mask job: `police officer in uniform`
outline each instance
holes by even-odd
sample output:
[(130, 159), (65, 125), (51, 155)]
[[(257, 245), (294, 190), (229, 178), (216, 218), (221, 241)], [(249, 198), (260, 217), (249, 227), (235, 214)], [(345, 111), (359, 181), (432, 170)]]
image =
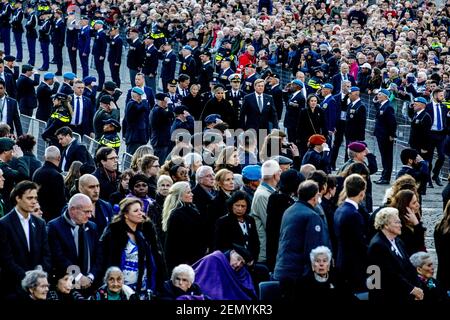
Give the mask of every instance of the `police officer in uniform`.
[(142, 72), (145, 76), (145, 80), (146, 86), (152, 88), (153, 92), (156, 92), (156, 79), (157, 71), (159, 60), (159, 53), (157, 49), (154, 44), (154, 40), (150, 35), (146, 35), (144, 40), (145, 50), (145, 56), (143, 62), (142, 68)]
[(284, 127), (287, 129), (288, 139), (290, 142), (294, 143), (297, 136), (297, 128), (300, 111), (304, 109), (306, 104), (306, 100), (303, 94), (303, 90), (304, 83), (297, 79), (294, 79), (290, 84), (289, 88), (293, 93), (287, 102), (286, 107), (286, 111), (284, 119)]
[[(365, 139), (366, 117), (367, 113), (366, 108), (363, 104), (359, 96), (360, 94), (360, 88), (355, 86), (351, 87), (349, 97), (350, 99), (350, 103), (347, 109), (345, 129), (346, 146), (346, 150), (349, 144), (355, 141), (364, 141)], [(348, 160), (348, 156), (346, 153), (346, 161)]]
[(156, 48), (159, 48), (167, 42), (166, 38), (167, 30), (165, 30), (164, 25), (164, 21), (162, 20), (158, 20), (156, 24), (152, 27), (152, 30), (150, 35), (153, 40), (154, 40), (154, 44)]
[(26, 34), (27, 45), (29, 54), (29, 57), (28, 64), (34, 66), (35, 62), (36, 42), (37, 37), (38, 39), (38, 34), (36, 28), (38, 24), (38, 19), (35, 12), (34, 8), (30, 5), (27, 9), (27, 20), (25, 24)]
[(200, 93), (205, 92), (209, 90), (209, 82), (210, 82), (214, 75), (214, 66), (212, 65), (211, 58), (211, 53), (207, 50), (203, 50), (200, 55), (201, 63), (201, 67), (199, 75), (198, 83), (200, 84)]
[(184, 74), (189, 75), (192, 83), (197, 83), (197, 68), (195, 60), (193, 56), (192, 57), (192, 52), (193, 50), (191, 46), (187, 45), (184, 45), (182, 51), (181, 50), (182, 57), (180, 60), (181, 64), (180, 65), (179, 74)]
[(165, 92), (169, 92), (168, 91), (167, 87), (169, 82), (170, 81), (175, 78), (175, 74), (176, 62), (177, 57), (176, 56), (172, 49), (170, 42), (166, 42), (163, 47), (164, 52), (161, 56), (162, 60), (161, 79), (164, 93)]
[(57, 66), (57, 71), (54, 75), (58, 76), (62, 75), (63, 58), (62, 53), (63, 48), (65, 40), (65, 32), (66, 27), (63, 19), (62, 18), (62, 14), (63, 14), (61, 9), (56, 9), (54, 15), (54, 23), (51, 32), (51, 42), (53, 46), (54, 60)]
[(240, 114), (244, 96), (246, 94), (240, 89), (241, 81), (241, 75), (236, 73), (230, 75), (228, 79), (230, 89), (226, 91), (225, 99), (229, 102), (234, 112), (234, 119), (235, 119), (234, 123), (229, 123), (230, 127), (234, 128), (238, 128), (240, 123)]
[(120, 76), (120, 70), (122, 54), (123, 46), (123, 42), (119, 34), (119, 26), (113, 26), (109, 33), (109, 44), (108, 59), (111, 75), (112, 81), (114, 81), (119, 88), (121, 83)]
[(83, 79), (89, 76), (89, 65), (88, 67), (90, 50), (91, 33), (91, 29), (89, 25), (89, 20), (86, 16), (82, 16), (80, 22), (81, 27), (78, 38), (78, 46), (79, 57), (82, 68), (82, 75)]
[(22, 7), (22, 2), (21, 0), (17, 0), (15, 3), (15, 9), (14, 14), (13, 14), (11, 23), (15, 42), (16, 44), (17, 52), (16, 56), (17, 60), (17, 62), (22, 62), (23, 56), (22, 40), (23, 30), (24, 32), (22, 22), (24, 18), (24, 13)]
[(8, 4), (8, 0), (2, 0), (2, 5), (0, 11), (0, 36), (4, 45), (4, 51), (5, 55), (10, 55), (10, 38), (11, 28), (10, 19), (13, 13), (13, 9), (9, 3)]
[(103, 121), (104, 129), (106, 125), (110, 125), (114, 128), (112, 131), (104, 132), (104, 134), (99, 138), (98, 142), (100, 146), (98, 147), (109, 147), (115, 149), (118, 155), (121, 144), (121, 139), (119, 133), (121, 129), (120, 122), (115, 119), (111, 118), (108, 119)]
[(135, 78), (137, 73), (141, 70), (145, 53), (144, 52), (144, 48), (143, 44), (139, 39), (139, 30), (136, 28), (131, 28), (129, 31), (129, 36), (127, 40), (129, 44), (127, 59), (127, 67), (129, 68), (130, 82), (132, 87), (136, 86), (135, 85)]
[(47, 125), (42, 135), (43, 140), (48, 142), (54, 145), (58, 145), (58, 142), (55, 133), (58, 129), (63, 127), (69, 125), (73, 116), (73, 110), (70, 97), (62, 93), (57, 93), (52, 96), (53, 102), (53, 111), (47, 123)]
[(52, 26), (50, 18), (51, 16), (51, 11), (44, 11), (40, 16), (39, 39), (43, 59), (43, 63), (42, 67), (37, 70), (46, 71), (49, 69), (49, 64), (50, 62), (49, 55), (50, 35)]
[(258, 78), (257, 74), (256, 73), (256, 64), (248, 63), (250, 64), (247, 64), (245, 69), (245, 73), (247, 76), (244, 80), (241, 87), (245, 94), (249, 94), (254, 92), (254, 83)]
[(231, 68), (231, 61), (229, 57), (227, 57), (221, 60), (221, 69), (218, 76), (219, 82), (227, 88), (227, 90), (230, 90), (230, 84), (229, 80), (230, 76), (234, 74), (234, 72)]
[(308, 97), (311, 94), (316, 94), (319, 89), (320, 89), (323, 82), (324, 73), (321, 66), (317, 66), (319, 67), (315, 67), (312, 71), (313, 73), (313, 77), (311, 77), (307, 83), (306, 89)]
[(67, 19), (66, 41), (66, 45), (70, 63), (72, 72), (77, 74), (77, 50), (79, 33), (79, 29), (77, 28), (77, 24), (74, 11), (71, 11), (68, 16)]
[(94, 62), (98, 75), (98, 90), (102, 90), (105, 79), (104, 65), (106, 54), (107, 47), (107, 43), (106, 34), (103, 28), (104, 24), (103, 20), (96, 20), (94, 25), (95, 31), (95, 39), (93, 44), (92, 53), (94, 57)]

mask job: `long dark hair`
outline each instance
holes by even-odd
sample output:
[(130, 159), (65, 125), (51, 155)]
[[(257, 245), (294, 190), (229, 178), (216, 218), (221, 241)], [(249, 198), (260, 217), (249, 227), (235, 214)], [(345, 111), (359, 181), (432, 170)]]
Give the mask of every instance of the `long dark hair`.
[(246, 192), (239, 190), (237, 190), (231, 195), (229, 199), (227, 199), (226, 204), (229, 214), (233, 214), (233, 205), (237, 202), (241, 200), (245, 200), (247, 205), (246, 213), (248, 216), (249, 212), (250, 214), (251, 204)]

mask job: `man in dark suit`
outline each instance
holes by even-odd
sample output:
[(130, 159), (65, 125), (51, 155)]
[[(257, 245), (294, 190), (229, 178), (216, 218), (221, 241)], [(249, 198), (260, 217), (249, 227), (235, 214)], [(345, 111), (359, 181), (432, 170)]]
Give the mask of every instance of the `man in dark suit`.
[[(36, 95), (35, 86), (39, 85), (40, 74), (34, 73), (32, 65), (22, 65), (22, 73), (17, 81), (17, 100), (19, 104), (20, 113), (28, 116), (32, 116), (34, 110), (37, 106), (37, 99)], [(33, 73), (34, 75), (34, 79), (32, 79)]]
[(273, 99), (270, 95), (264, 94), (264, 79), (258, 79), (255, 81), (254, 88), (255, 92), (251, 94), (246, 95), (243, 102), (240, 119), (241, 123), (241, 127), (245, 130), (252, 129), (258, 130), (263, 128), (269, 132), (273, 129), (278, 127), (278, 119)]
[[(360, 91), (358, 87), (351, 87), (349, 97), (351, 101), (347, 109), (346, 118), (345, 132), (346, 144), (346, 149), (351, 142), (358, 141), (365, 141), (366, 117), (367, 112), (365, 107), (362, 103), (360, 97)], [(348, 157), (346, 152), (345, 160), (347, 161)]]
[(81, 136), (86, 135), (94, 139), (93, 121), (94, 113), (94, 109), (89, 98), (83, 96), (85, 85), (81, 80), (76, 80), (73, 86), (74, 93), (72, 97), (73, 111), (73, 116), (71, 120), (71, 127), (73, 131), (81, 135)]
[(365, 197), (366, 185), (365, 179), (358, 175), (351, 175), (344, 182), (347, 193), (347, 197), (345, 201), (336, 211), (334, 215), (334, 227), (337, 243), (337, 253), (336, 266), (342, 286), (354, 292), (365, 291), (366, 267), (366, 254), (368, 245), (366, 220), (358, 210), (360, 204)]
[(111, 74), (112, 81), (114, 81), (119, 88), (121, 83), (120, 74), (120, 69), (122, 57), (123, 46), (123, 42), (119, 34), (119, 26), (113, 26), (109, 33), (109, 46), (108, 57), (107, 57)]
[(53, 102), (52, 95), (57, 93), (59, 88), (59, 82), (55, 82), (55, 75), (49, 72), (44, 74), (43, 80), (38, 87), (36, 91), (37, 98), (38, 102), (38, 105), (36, 113), (36, 118), (43, 121), (47, 122), (51, 114), (53, 107)]
[(63, 48), (65, 41), (65, 35), (66, 27), (65, 23), (63, 19), (63, 14), (62, 10), (58, 8), (54, 12), (54, 19), (53, 26), (51, 30), (51, 42), (53, 46), (54, 60), (57, 66), (57, 70), (55, 74), (59, 76), (62, 75), (63, 58), (62, 53)]
[(408, 114), (411, 119), (411, 125), (409, 141), (408, 142), (411, 148), (415, 149), (424, 159), (429, 160), (430, 156), (430, 134), (432, 123), (433, 123), (430, 115), (425, 110), (427, 102), (425, 98), (421, 97), (414, 98), (413, 104), (409, 106), (408, 110)]
[(180, 63), (179, 74), (185, 74), (189, 76), (191, 80), (192, 84), (197, 82), (197, 67), (196, 62), (193, 56), (192, 57), (192, 52), (193, 50), (191, 46), (187, 45), (185, 45), (181, 51), (182, 57), (180, 60)]
[(143, 60), (142, 68), (142, 72), (145, 76), (145, 82), (146, 86), (150, 87), (156, 93), (157, 86), (156, 85), (156, 79), (159, 60), (159, 54), (158, 50), (154, 45), (154, 40), (150, 34), (144, 39), (145, 51), (145, 56)]
[(45, 271), (50, 271), (51, 265), (51, 256), (49, 248), (47, 233), (44, 220), (38, 218), (31, 214), (37, 203), (37, 190), (38, 186), (34, 183), (29, 181), (22, 181), (16, 185), (11, 194), (11, 198), (16, 207), (0, 220), (0, 262), (2, 283), (0, 286), (3, 296), (13, 299), (22, 292), (21, 285), (21, 281), (25, 276), (26, 271), (34, 269), (40, 264)]
[(299, 79), (294, 79), (290, 84), (290, 89), (293, 93), (289, 99), (286, 106), (286, 111), (284, 119), (284, 126), (287, 130), (288, 138), (290, 142), (294, 143), (296, 139), (297, 135), (297, 128), (300, 111), (305, 108), (306, 102), (305, 98), (302, 91), (304, 84)]
[(347, 63), (342, 63), (340, 67), (341, 72), (333, 76), (332, 80), (333, 88), (333, 93), (334, 95), (338, 94), (341, 90), (341, 87), (342, 81), (349, 81), (351, 82), (351, 86), (356, 86), (356, 82), (353, 76), (349, 74), (349, 67)]
[(17, 104), (17, 101), (12, 98), (6, 96), (5, 92), (6, 86), (5, 82), (0, 79), (0, 122), (5, 123), (9, 125), (11, 129), (11, 133), (13, 133), (18, 137), (22, 135), (23, 133), (19, 112)]
[(52, 261), (53, 271), (57, 273), (67, 270), (68, 266), (79, 266), (81, 278), (78, 281), (82, 289), (86, 289), (90, 287), (96, 278), (99, 270), (96, 263), (98, 243), (99, 238), (96, 223), (89, 221), (94, 212), (94, 208), (89, 197), (83, 194), (75, 194), (69, 201), (68, 206), (61, 215), (48, 223), (48, 235), (52, 257)]
[(7, 93), (9, 97), (16, 99), (17, 92), (16, 81), (13, 75), (5, 71), (4, 60), (0, 59), (0, 79), (4, 81), (6, 86), (6, 93)]
[(93, 161), (88, 152), (85, 146), (80, 144), (77, 139), (73, 138), (73, 132), (69, 127), (65, 126), (57, 130), (55, 134), (57, 138), (60, 145), (62, 146), (63, 150), (59, 167), (62, 171), (67, 172), (69, 169), (73, 161), (79, 161), (83, 163), (83, 164), (88, 163), (93, 164)]
[(139, 30), (136, 28), (131, 28), (129, 31), (129, 36), (128, 40), (129, 46), (127, 57), (127, 66), (129, 70), (130, 80), (131, 86), (134, 87), (135, 85), (135, 77), (137, 73), (141, 71), (143, 61), (145, 54), (145, 50), (143, 44), (139, 39)]
[(61, 154), (59, 150), (56, 146), (51, 146), (46, 148), (44, 157), (45, 161), (42, 167), (37, 170), (32, 177), (33, 181), (39, 185), (38, 196), (39, 203), (43, 212), (43, 217), (47, 222), (61, 215), (62, 210), (66, 204), (65, 188), (64, 181), (59, 165), (61, 160)]
[(407, 174), (413, 177), (417, 183), (419, 183), (418, 191), (420, 195), (425, 195), (428, 179), (429, 172), (428, 169), (428, 163), (420, 155), (417, 150), (411, 148), (407, 148), (402, 150), (400, 157), (401, 161), (403, 165), (398, 172), (396, 178), (397, 179), (403, 175)]
[[(214, 67), (211, 61), (211, 54), (208, 50), (204, 50), (204, 51), (200, 53), (201, 65), (199, 69), (199, 73), (198, 82), (200, 85), (200, 92), (204, 92), (208, 91), (210, 82), (213, 77), (214, 73)], [(226, 77), (225, 81), (227, 86), (228, 84), (228, 77)]]
[(165, 92), (168, 92), (167, 85), (170, 80), (175, 78), (175, 74), (176, 62), (177, 58), (175, 54), (172, 50), (172, 45), (168, 42), (166, 42), (163, 47), (164, 53), (163, 55), (162, 53), (161, 59), (163, 59), (161, 71), (161, 78), (163, 90)]
[(376, 116), (374, 135), (377, 139), (378, 146), (380, 151), (383, 168), (380, 179), (373, 183), (380, 184), (389, 184), (391, 178), (393, 163), (393, 153), (394, 141), (396, 137), (397, 123), (394, 108), (390, 105), (389, 100), (390, 92), (385, 89), (381, 89), (376, 96), (376, 104), (379, 104)]
[[(444, 143), (447, 132), (447, 125), (446, 121), (447, 117), (447, 107), (442, 103), (445, 97), (444, 92), (441, 88), (436, 88), (432, 94), (432, 100), (426, 107), (425, 111), (430, 115), (432, 122), (431, 130), (429, 137), (430, 153), (427, 160), (429, 160), (430, 168), (430, 176), (433, 172), (432, 178), (438, 186), (442, 186), (442, 184), (439, 175), (445, 160), (444, 147)], [(433, 169), (432, 159), (435, 148), (438, 156)]]

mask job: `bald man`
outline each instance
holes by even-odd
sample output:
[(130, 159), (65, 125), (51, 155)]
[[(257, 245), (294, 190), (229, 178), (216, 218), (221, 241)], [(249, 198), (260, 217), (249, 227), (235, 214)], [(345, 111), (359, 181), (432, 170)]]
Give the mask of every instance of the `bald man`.
[(100, 192), (100, 185), (98, 179), (94, 175), (86, 174), (80, 177), (79, 182), (78, 188), (80, 193), (86, 195), (90, 199), (92, 204), (94, 207), (91, 219), (90, 220), (96, 223), (99, 234), (102, 234), (104, 229), (110, 222), (112, 218), (113, 214), (112, 208), (111, 204), (99, 198)]
[(68, 205), (61, 216), (53, 220), (48, 223), (48, 233), (50, 248), (52, 255), (52, 264), (55, 271), (56, 275), (65, 273), (67, 269), (74, 270), (75, 286), (83, 290), (91, 287), (99, 271), (96, 262), (98, 242), (99, 237), (96, 224), (89, 220), (93, 213), (94, 207), (91, 200), (88, 196), (79, 193), (74, 195), (69, 201)]
[(60, 216), (64, 207), (66, 204), (66, 200), (64, 179), (59, 168), (59, 164), (61, 159), (61, 155), (59, 149), (55, 146), (51, 146), (46, 148), (44, 156), (45, 161), (42, 167), (37, 170), (31, 179), (40, 186), (38, 193), (38, 200), (43, 212), (43, 220), (49, 221)]

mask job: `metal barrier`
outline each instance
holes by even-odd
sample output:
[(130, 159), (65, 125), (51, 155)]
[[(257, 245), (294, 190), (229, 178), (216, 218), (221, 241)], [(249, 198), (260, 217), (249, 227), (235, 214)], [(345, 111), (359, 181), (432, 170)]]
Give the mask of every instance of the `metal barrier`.
[(31, 135), (35, 137), (37, 142), (36, 147), (36, 156), (39, 160), (43, 161), (46, 147), (46, 142), (42, 138), (42, 134), (46, 128), (46, 124), (45, 122), (25, 115), (21, 115), (20, 118), (23, 130), (23, 132)]
[(132, 155), (128, 153), (124, 152), (122, 156), (121, 167), (122, 172), (127, 169), (130, 168), (131, 164)]
[(85, 134), (82, 138), (81, 143), (85, 145), (89, 153), (95, 158), (96, 151), (99, 149), (100, 145), (97, 141), (86, 135)]

